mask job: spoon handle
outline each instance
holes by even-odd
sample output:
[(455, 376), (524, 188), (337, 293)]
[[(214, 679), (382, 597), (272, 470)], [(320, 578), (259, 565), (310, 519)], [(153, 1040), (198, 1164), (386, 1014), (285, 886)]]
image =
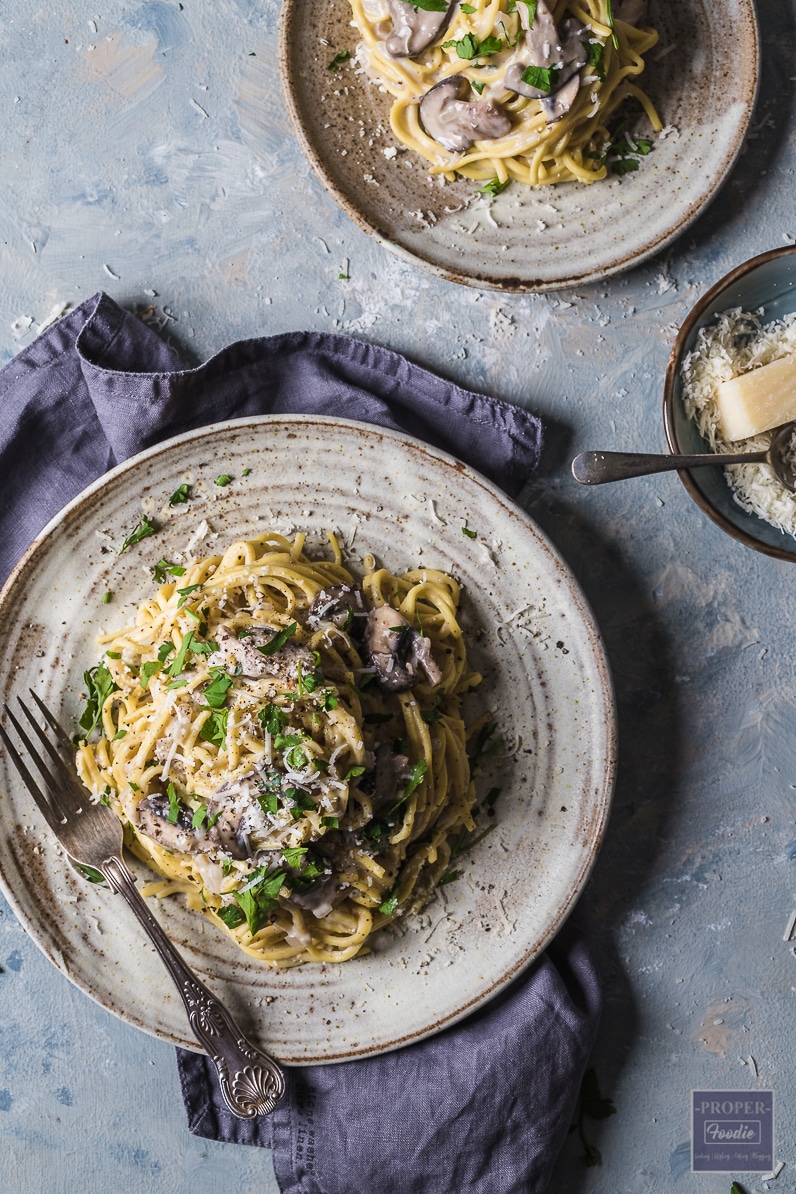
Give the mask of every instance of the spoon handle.
[(585, 485), (599, 484), (666, 471), (709, 466), (721, 466), (740, 463), (761, 463), (767, 461), (768, 453), (763, 451), (733, 454), (666, 455), (662, 454), (642, 454), (589, 451), (578, 454), (572, 462), (572, 474), (577, 481)]

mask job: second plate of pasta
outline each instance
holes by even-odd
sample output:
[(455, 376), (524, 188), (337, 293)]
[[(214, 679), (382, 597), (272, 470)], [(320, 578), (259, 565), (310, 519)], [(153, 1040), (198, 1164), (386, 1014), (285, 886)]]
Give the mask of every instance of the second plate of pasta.
[(303, 150), (326, 187), (347, 214), (390, 250), (445, 277), (471, 285), (513, 291), (554, 289), (609, 276), (659, 251), (690, 224), (720, 188), (740, 150), (757, 94), (759, 38), (753, 0), (692, 0), (675, 6), (626, 0), (422, 0), (287, 0), (282, 10), (281, 71), (289, 111)]

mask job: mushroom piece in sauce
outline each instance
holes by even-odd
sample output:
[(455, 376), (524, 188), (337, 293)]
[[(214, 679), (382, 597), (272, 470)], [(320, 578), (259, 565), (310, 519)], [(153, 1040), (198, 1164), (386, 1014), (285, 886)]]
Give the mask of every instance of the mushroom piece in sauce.
[(205, 829), (195, 830), (192, 825), (192, 812), (181, 806), (176, 821), (169, 821), (170, 801), (166, 795), (155, 793), (142, 800), (138, 806), (139, 821), (138, 826), (141, 832), (168, 850), (194, 854), (207, 851), (213, 848), (214, 843), (208, 841)]
[[(557, 121), (571, 108), (580, 86), (579, 72), (587, 61), (585, 45), (590, 31), (573, 17), (565, 19), (558, 31), (552, 13), (545, 0), (538, 0), (535, 16), (531, 22), (527, 4), (519, 4), (520, 23), (525, 31), (522, 48), (523, 55), (527, 54), (526, 64), (516, 62), (509, 66), (504, 76), (504, 85), (510, 90), (527, 97), (540, 99), (548, 124)], [(555, 72), (552, 80), (554, 87), (552, 91), (524, 81), (522, 76), (530, 66)]]
[(365, 646), (375, 670), (377, 679), (382, 687), (393, 692), (406, 691), (421, 682), (421, 670), (430, 685), (435, 686), (440, 683), (442, 675), (431, 653), (431, 643), (429, 639), (419, 634), (404, 616), (389, 605), (384, 605), (370, 611), (365, 631)]
[(410, 0), (388, 0), (389, 11), (393, 22), (393, 29), (386, 39), (385, 48), (391, 57), (410, 57), (421, 53), (437, 38), (447, 23), (453, 7), (453, 0), (449, 1), (444, 11), (430, 11), (413, 6)]
[(499, 104), (491, 100), (467, 100), (471, 84), (462, 76), (452, 76), (437, 84), (424, 94), (419, 105), (420, 119), (425, 132), (451, 152), (466, 151), (475, 140), (495, 139), (507, 135), (511, 128), (511, 121)]
[(355, 619), (365, 617), (366, 611), (361, 590), (342, 584), (336, 584), (323, 588), (317, 593), (310, 606), (306, 620), (307, 627), (313, 630), (321, 629), (325, 625), (331, 625), (339, 629), (355, 631), (358, 627)]
[(237, 638), (228, 627), (221, 624), (216, 633), (218, 652), (207, 658), (208, 667), (224, 667), (227, 671), (250, 679), (277, 678), (285, 682), (296, 681), (299, 662), (305, 671), (311, 671), (314, 666), (313, 656), (309, 649), (288, 639), (284, 644), (269, 655), (263, 654), (261, 648), (266, 647), (279, 632), (277, 628), (266, 626), (255, 626), (242, 638)]

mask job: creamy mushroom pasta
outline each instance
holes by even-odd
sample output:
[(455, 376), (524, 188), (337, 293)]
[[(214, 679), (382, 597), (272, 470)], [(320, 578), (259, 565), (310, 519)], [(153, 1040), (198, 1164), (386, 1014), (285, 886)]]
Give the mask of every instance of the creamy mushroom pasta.
[(468, 667), (464, 639), (457, 618), (459, 587), (450, 575), (425, 568), (395, 576), (369, 559), (360, 584), (343, 564), (336, 538), (330, 535), (330, 559), (308, 559), (301, 533), (292, 541), (269, 532), (183, 568), (160, 561), (161, 585), (139, 608), (134, 623), (99, 640), (106, 652), (101, 663), (85, 676), (89, 695), (77, 757), (79, 775), (96, 798), (111, 805), (125, 825), (126, 843), (163, 878), (145, 890), (159, 897), (178, 892), (234, 938), (245, 952), (275, 967), (307, 961), (342, 961), (357, 955), (373, 931), (405, 912), (418, 910), (447, 871), (455, 844), (472, 831), (473, 788), (460, 709), (461, 695), (481, 681)]
[(642, 25), (646, 0), (476, 0), (469, 4), (455, 0), (351, 0), (355, 25), (363, 39), (357, 49), (357, 63), (394, 98), (390, 116), (391, 127), (399, 141), (429, 161), (431, 173), (489, 181), (492, 194), (513, 179), (532, 186), (568, 181), (589, 182), (637, 169), (640, 158), (650, 151), (651, 143), (615, 119), (619, 106), (631, 96), (639, 101), (655, 133), (662, 125), (649, 98), (633, 82), (644, 70), (644, 55), (657, 41), (657, 32)]

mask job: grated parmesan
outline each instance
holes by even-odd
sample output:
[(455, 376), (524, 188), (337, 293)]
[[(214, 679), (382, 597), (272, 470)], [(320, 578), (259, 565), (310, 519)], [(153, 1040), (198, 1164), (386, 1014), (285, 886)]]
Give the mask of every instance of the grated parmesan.
[[(718, 315), (715, 324), (700, 330), (695, 349), (686, 356), (681, 371), (684, 407), (687, 415), (695, 420), (700, 432), (712, 450), (719, 452), (738, 451), (738, 445), (725, 442), (720, 433), (716, 401), (717, 386), (734, 377), (796, 352), (796, 312), (766, 324), (761, 321), (762, 309), (754, 314), (735, 307)], [(785, 533), (796, 537), (796, 496), (779, 483), (770, 465), (733, 465), (724, 470), (737, 505), (770, 523)], [(768, 448), (773, 433), (767, 432), (743, 441), (750, 452)]]

